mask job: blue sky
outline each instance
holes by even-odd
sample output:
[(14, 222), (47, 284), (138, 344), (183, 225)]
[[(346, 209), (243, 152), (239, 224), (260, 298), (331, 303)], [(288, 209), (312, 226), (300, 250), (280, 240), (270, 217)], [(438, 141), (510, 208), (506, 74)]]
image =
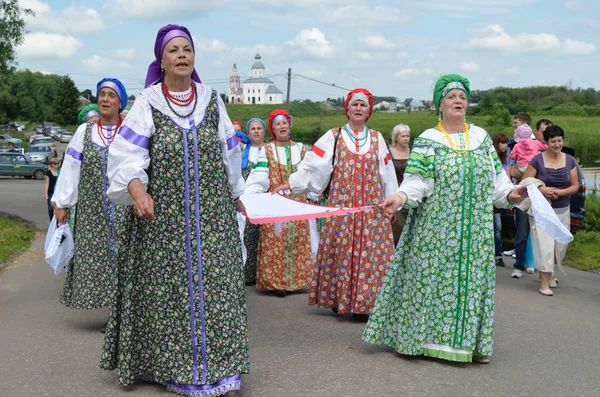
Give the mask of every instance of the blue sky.
[[(236, 61), (241, 77), (248, 76), (257, 48), (273, 81), (285, 93), (286, 81), (281, 75), (291, 66), (292, 72), (347, 88), (366, 87), (376, 95), (430, 99), (435, 77), (448, 73), (460, 73), (471, 79), (471, 89), (485, 89), (498, 86), (567, 85), (600, 89), (600, 0), (433, 0), (411, 1), (317, 0), (220, 0), (115, 0), (93, 1), (49, 0), (20, 0), (21, 6), (33, 9), (37, 16), (26, 18), (28, 32), (24, 45), (17, 49), (19, 67), (47, 73), (69, 74), (81, 90), (94, 87), (103, 76), (121, 78), (129, 93), (136, 95), (142, 90), (147, 66), (153, 59), (153, 47), (157, 29), (168, 23), (181, 24), (189, 28), (196, 42), (196, 68), (202, 80), (220, 92), (227, 91), (232, 64)], [(291, 98), (319, 100), (346, 95), (346, 91), (295, 76), (292, 81)]]

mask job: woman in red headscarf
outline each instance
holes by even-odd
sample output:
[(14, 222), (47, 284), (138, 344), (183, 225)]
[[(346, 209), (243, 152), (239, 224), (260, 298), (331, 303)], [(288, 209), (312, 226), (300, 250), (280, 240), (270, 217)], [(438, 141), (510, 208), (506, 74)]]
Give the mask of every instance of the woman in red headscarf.
[[(318, 246), (318, 238), (315, 221), (294, 221), (281, 224), (273, 224), (261, 225), (260, 231), (256, 281), (257, 288), (267, 290), (275, 290), (279, 296), (285, 296), (290, 291), (309, 288), (314, 261), (311, 246)], [(270, 192), (287, 181), (290, 175), (296, 171), (297, 166), (304, 157), (306, 151), (302, 143), (293, 142), (290, 137), (291, 117), (286, 110), (279, 109), (270, 113), (268, 124), (273, 140), (265, 146), (265, 150), (260, 153), (246, 182), (245, 194), (252, 194)], [(293, 194), (290, 196), (299, 201), (306, 201), (306, 196)], [(312, 198), (317, 199), (316, 195)]]
[[(329, 194), (328, 205), (350, 207), (374, 205), (384, 202), (385, 198), (396, 191), (397, 183), (394, 167), (383, 136), (377, 131), (369, 129), (365, 125), (373, 111), (373, 97), (367, 89), (358, 88), (349, 93), (344, 106), (348, 121), (347, 125), (332, 129), (319, 139), (298, 168), (297, 172), (289, 176), (289, 184), (279, 189), (291, 189), (292, 193), (297, 195), (309, 192), (320, 194), (327, 190)], [(337, 313), (351, 312), (356, 315), (367, 315), (371, 312), (394, 250), (391, 224), (378, 209), (346, 216), (327, 218), (323, 229), (310, 291), (309, 304), (331, 309)]]

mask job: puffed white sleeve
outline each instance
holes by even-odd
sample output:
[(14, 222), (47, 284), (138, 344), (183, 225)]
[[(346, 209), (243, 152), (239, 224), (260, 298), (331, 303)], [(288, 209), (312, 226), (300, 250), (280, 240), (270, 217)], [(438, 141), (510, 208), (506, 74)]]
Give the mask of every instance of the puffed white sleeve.
[(60, 174), (58, 178), (53, 196), (50, 201), (55, 204), (58, 209), (70, 208), (76, 204), (78, 200), (78, 188), (80, 177), (81, 164), (84, 155), (83, 151), (85, 134), (88, 125), (84, 123), (78, 127), (66, 150)]
[(490, 168), (492, 175), (494, 191), (493, 196), (493, 203), (496, 208), (512, 208), (514, 205), (508, 201), (508, 195), (516, 188), (510, 180), (506, 172), (504, 172), (496, 151), (491, 140), (488, 135), (483, 143), (488, 147), (489, 154)]
[(270, 187), (269, 172), (268, 159), (266, 155), (266, 149), (260, 151), (256, 159), (252, 169), (245, 183), (245, 194), (253, 194), (264, 193), (268, 191)]
[(244, 192), (245, 183), (241, 172), (242, 154), (241, 149), (235, 133), (233, 125), (228, 115), (224, 104), (221, 97), (217, 94), (217, 100), (219, 115), (219, 121), (218, 132), (222, 143), (223, 155), (223, 159), (225, 170), (232, 191), (233, 199), (240, 197)]
[(134, 103), (109, 149), (107, 168), (107, 172), (110, 185), (107, 194), (108, 198), (119, 204), (132, 204), (133, 200), (127, 188), (132, 180), (139, 179), (146, 190), (149, 179), (146, 172), (150, 164), (149, 151), (150, 139), (155, 130), (152, 114), (152, 109), (142, 92)]
[(379, 169), (378, 169), (382, 183), (382, 187), (385, 197), (392, 195), (396, 192), (398, 188), (397, 179), (391, 155), (387, 145), (383, 136), (378, 131), (378, 140), (379, 144), (378, 151), (378, 159)]
[(433, 194), (435, 182), (434, 181), (435, 157), (435, 152), (432, 146), (427, 143), (427, 140), (418, 137), (414, 143), (413, 149), (409, 157), (404, 175), (403, 181), (397, 191), (406, 194), (408, 200), (405, 207), (414, 208), (421, 204), (424, 199), (429, 197)]
[(291, 175), (288, 180), (292, 193), (296, 195), (311, 193), (318, 195), (322, 194), (329, 182), (333, 171), (332, 160), (337, 129), (330, 130), (325, 134), (313, 145), (312, 150), (307, 153), (304, 158), (298, 166), (296, 172)]

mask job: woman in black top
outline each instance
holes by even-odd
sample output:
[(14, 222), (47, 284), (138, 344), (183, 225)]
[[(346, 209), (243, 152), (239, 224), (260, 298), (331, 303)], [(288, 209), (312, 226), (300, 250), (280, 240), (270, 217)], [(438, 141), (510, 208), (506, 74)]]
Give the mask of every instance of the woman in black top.
[(53, 197), (55, 187), (59, 172), (58, 170), (59, 164), (59, 159), (51, 159), (49, 163), (49, 169), (44, 177), (45, 181), (45, 196), (47, 203), (47, 208), (50, 220), (52, 220), (54, 211), (51, 201), (52, 195)]

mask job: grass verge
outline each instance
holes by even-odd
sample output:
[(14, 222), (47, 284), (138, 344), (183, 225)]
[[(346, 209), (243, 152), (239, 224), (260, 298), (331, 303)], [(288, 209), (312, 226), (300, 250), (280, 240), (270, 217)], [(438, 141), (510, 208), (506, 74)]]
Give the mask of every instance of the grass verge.
[(25, 222), (15, 217), (8, 215), (0, 215), (0, 270), (2, 270), (4, 264), (13, 256), (24, 251), (29, 247), (35, 236), (35, 229), (34, 225)]
[(574, 241), (569, 244), (563, 264), (585, 271), (600, 271), (600, 232), (580, 231), (574, 235)]

